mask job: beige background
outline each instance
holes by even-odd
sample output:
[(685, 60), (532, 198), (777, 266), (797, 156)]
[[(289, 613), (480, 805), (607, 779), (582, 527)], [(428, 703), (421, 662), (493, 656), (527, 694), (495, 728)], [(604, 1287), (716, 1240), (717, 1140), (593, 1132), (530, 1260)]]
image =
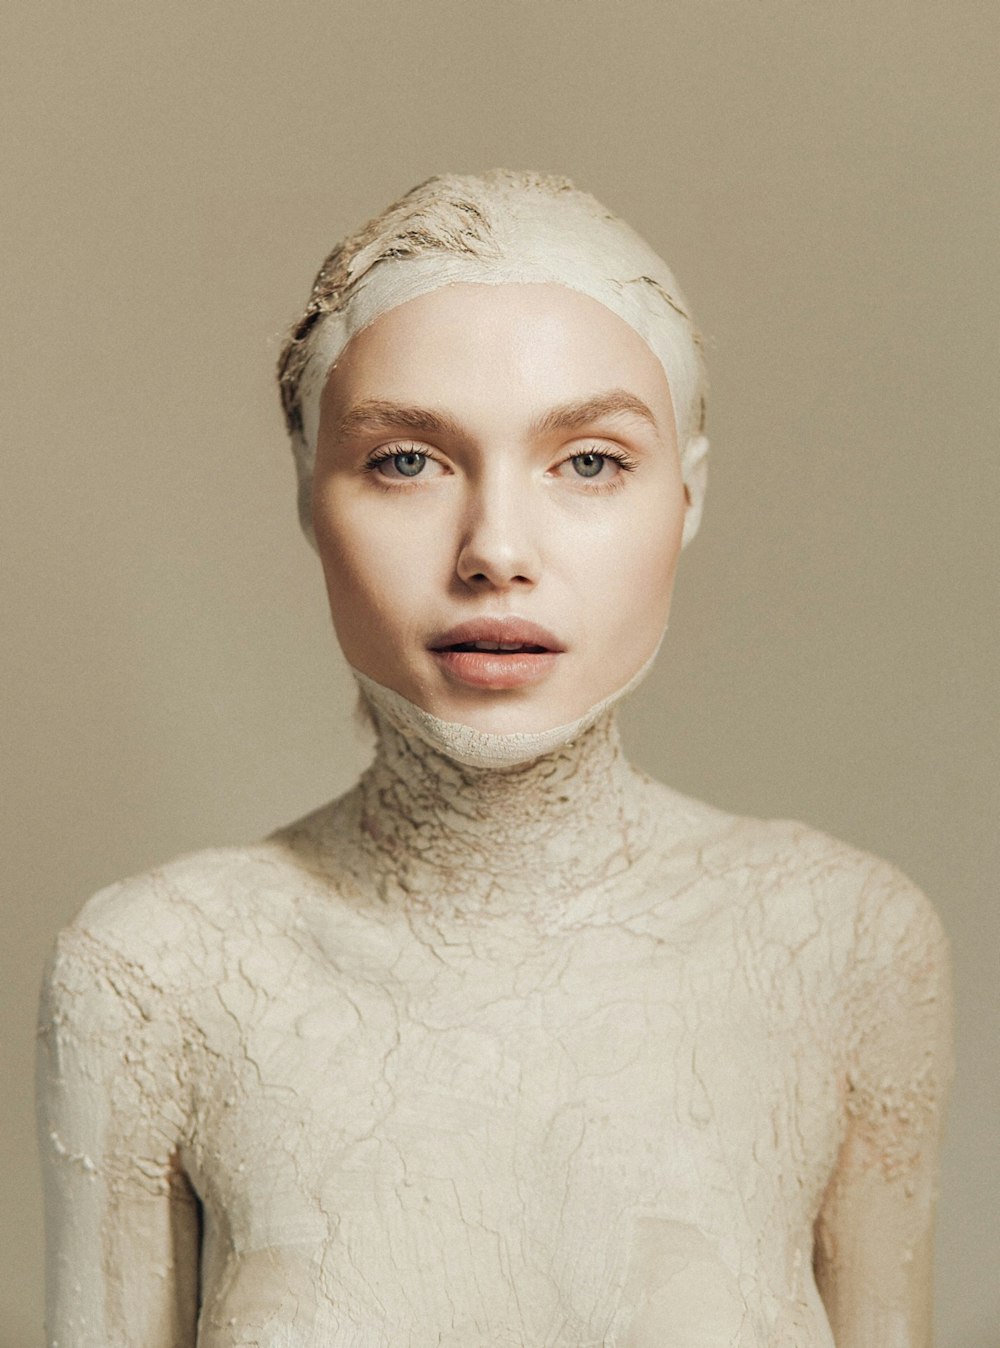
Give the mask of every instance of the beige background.
[(98, 886), (183, 850), (257, 836), (347, 787), (365, 755), (348, 718), (349, 689), (329, 632), (318, 568), (296, 529), (292, 469), (270, 380), (280, 330), (300, 305), (321, 255), (343, 233), (431, 172), (506, 165), (564, 171), (627, 216), (672, 262), (709, 340), (713, 473), (704, 532), (683, 562), (672, 629), (658, 668), (627, 713), (627, 734), (637, 759), (672, 785), (741, 812), (799, 817), (895, 861), (932, 895), (952, 936), (958, 993), (959, 1073), (949, 1125), (938, 1239), (939, 1348), (997, 1348), (997, 1176), (997, 660), (997, 161), (995, 0), (841, 3), (765, 0), (441, 0), (343, 4), (324, 0), (65, 4), (18, 0), (3, 7), (4, 244), (2, 666), (6, 677), (0, 1346), (41, 1344), (41, 1228), (31, 1106), (32, 1023), (40, 964), (53, 933)]

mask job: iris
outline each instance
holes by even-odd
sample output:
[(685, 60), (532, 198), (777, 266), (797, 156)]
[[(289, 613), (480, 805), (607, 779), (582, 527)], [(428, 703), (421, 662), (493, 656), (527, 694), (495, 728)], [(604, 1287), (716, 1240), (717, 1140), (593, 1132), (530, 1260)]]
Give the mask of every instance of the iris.
[(394, 466), (400, 474), (411, 477), (419, 475), (425, 466), (427, 455), (417, 452), (408, 452), (394, 455), (393, 460)]
[(573, 456), (573, 463), (579, 475), (585, 477), (596, 477), (604, 466), (604, 456), (590, 452)]

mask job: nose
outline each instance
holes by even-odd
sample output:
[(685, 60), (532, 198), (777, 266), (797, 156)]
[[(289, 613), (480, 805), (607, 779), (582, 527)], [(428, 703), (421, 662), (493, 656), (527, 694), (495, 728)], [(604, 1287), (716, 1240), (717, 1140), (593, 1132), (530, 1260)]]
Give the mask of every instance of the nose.
[(527, 495), (515, 482), (499, 483), (495, 479), (482, 485), (469, 499), (457, 556), (456, 572), (460, 580), (469, 588), (507, 590), (533, 587), (539, 580), (541, 561), (535, 537)]

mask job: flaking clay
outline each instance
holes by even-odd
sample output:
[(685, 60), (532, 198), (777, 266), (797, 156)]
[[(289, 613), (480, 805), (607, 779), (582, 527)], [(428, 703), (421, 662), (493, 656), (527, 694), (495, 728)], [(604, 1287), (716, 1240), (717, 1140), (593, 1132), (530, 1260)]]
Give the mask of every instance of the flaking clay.
[[(45, 983), (40, 1054), (40, 1113), (50, 1225), (50, 1344), (355, 1345), (520, 1344), (650, 1348), (666, 1330), (676, 1348), (821, 1348), (836, 1342), (813, 1273), (846, 1326), (857, 1297), (874, 1317), (871, 1342), (895, 1343), (923, 1257), (935, 1190), (934, 1150), (950, 1065), (946, 941), (929, 902), (895, 869), (799, 824), (736, 818), (655, 784), (626, 763), (610, 710), (571, 741), (508, 773), (459, 764), (375, 705), (378, 752), (356, 789), (253, 847), (205, 850), (101, 891), (62, 935)], [(864, 1239), (874, 1213), (878, 1240)]]
[[(520, 688), (521, 706), (554, 711), (498, 735), (439, 715), (357, 669), (375, 740), (372, 761), (348, 792), (251, 844), (202, 849), (102, 888), (59, 935), (44, 975), (38, 1041), (38, 1127), (46, 1190), (48, 1348), (917, 1348), (930, 1342), (931, 1243), (942, 1122), (953, 1069), (949, 943), (931, 902), (896, 868), (800, 822), (733, 815), (649, 779), (624, 754), (616, 712), (652, 662), (630, 654), (612, 694), (587, 662), (598, 625), (617, 616), (564, 566), (558, 592), (583, 613), (563, 651), (564, 700)], [(284, 400), (307, 499), (320, 387), (344, 342), (390, 305), (478, 269), (490, 283), (517, 274), (579, 287), (629, 321), (664, 363), (689, 474), (703, 464), (703, 382), (687, 309), (668, 271), (630, 231), (563, 180), (496, 174), (427, 183), (331, 254), (281, 362)], [(451, 709), (430, 648), (415, 639), (409, 652), (428, 706)], [(366, 481), (364, 501), (373, 530), (402, 499)], [(582, 497), (572, 482), (572, 540), (600, 501), (636, 499)], [(477, 561), (462, 599), (494, 596)], [(446, 567), (440, 584), (449, 604), (460, 586)]]

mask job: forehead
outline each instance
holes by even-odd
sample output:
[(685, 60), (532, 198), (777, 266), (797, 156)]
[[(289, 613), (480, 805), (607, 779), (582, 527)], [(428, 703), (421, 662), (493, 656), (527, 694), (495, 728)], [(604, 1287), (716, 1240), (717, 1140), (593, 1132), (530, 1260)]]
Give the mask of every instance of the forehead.
[(465, 414), (498, 406), (536, 419), (552, 404), (587, 398), (612, 388), (624, 390), (648, 405), (665, 427), (673, 423), (673, 409), (665, 370), (646, 343), (629, 324), (597, 300), (559, 284), (540, 283), (449, 284), (390, 309), (352, 338), (335, 362), (326, 381), (322, 403), (324, 418), (362, 399), (433, 401)]

